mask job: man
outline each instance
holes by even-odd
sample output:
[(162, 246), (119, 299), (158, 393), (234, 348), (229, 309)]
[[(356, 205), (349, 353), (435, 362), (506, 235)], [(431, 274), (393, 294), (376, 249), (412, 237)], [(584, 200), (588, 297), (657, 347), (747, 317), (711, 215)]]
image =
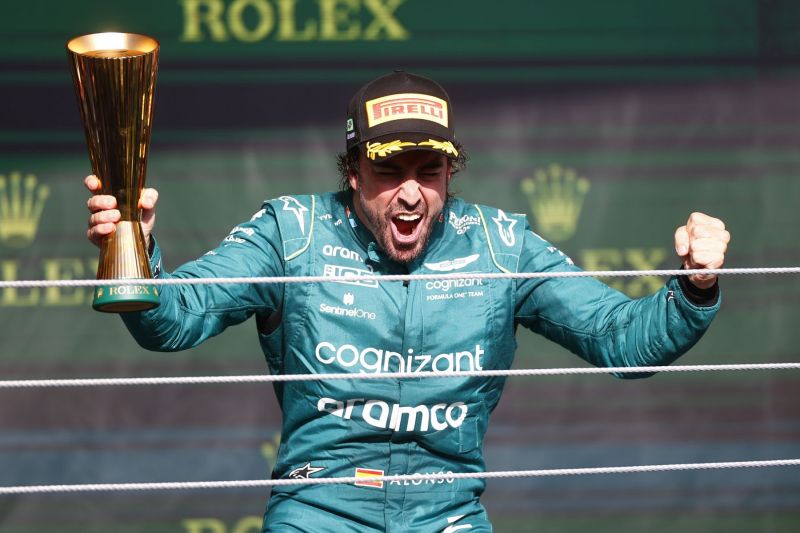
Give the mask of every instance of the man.
[[(633, 301), (593, 279), (449, 280), (378, 283), (365, 275), (578, 270), (567, 257), (532, 232), (522, 216), (448, 197), (450, 177), (464, 164), (461, 146), (455, 141), (450, 101), (445, 91), (432, 80), (398, 71), (362, 86), (350, 102), (346, 126), (347, 152), (339, 157), (344, 183), (342, 192), (300, 197), (284, 196), (268, 202), (247, 222), (237, 226), (218, 248), (168, 274), (160, 270), (161, 252), (151, 236), (157, 196), (153, 189), (142, 192), (143, 225), (156, 277), (283, 276), (351, 276), (347, 282), (270, 284), (163, 286), (160, 308), (122, 316), (139, 344), (153, 350), (178, 350), (190, 347), (253, 315), (271, 372), (304, 374), (505, 369), (511, 366), (516, 344), (513, 333), (519, 323), (548, 337), (598, 366), (669, 365), (700, 338), (720, 305), (715, 276), (673, 277), (659, 293)], [(273, 489), (264, 521), (264, 531), (487, 531), (492, 529), (479, 499), (485, 485), (481, 479), (403, 484), (374, 481), (370, 476), (484, 471), (482, 444), (489, 416), (501, 396), (504, 378), (427, 378), (287, 382), (275, 388), (283, 413), (282, 440), (274, 473), (275, 478), (360, 477), (363, 482), (337, 485), (303, 485)], [(695, 213), (675, 234), (676, 250), (685, 268), (721, 267), (729, 236), (720, 220)], [(92, 196), (89, 239), (96, 243), (113, 231), (118, 215), (113, 197)], [(90, 175), (85, 182), (91, 191), (99, 190), (99, 181)]]

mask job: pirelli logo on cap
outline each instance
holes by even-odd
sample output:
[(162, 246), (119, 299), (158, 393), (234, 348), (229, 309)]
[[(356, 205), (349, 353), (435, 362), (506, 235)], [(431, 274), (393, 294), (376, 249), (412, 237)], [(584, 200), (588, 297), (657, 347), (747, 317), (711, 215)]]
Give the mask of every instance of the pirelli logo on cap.
[(448, 111), (447, 102), (439, 98), (430, 95), (411, 93), (403, 93), (384, 96), (366, 102), (366, 110), (369, 128), (391, 121), (411, 119), (428, 120), (448, 128)]
[(353, 483), (357, 486), (376, 488), (383, 488), (383, 481), (379, 479), (374, 481), (373, 478), (384, 476), (384, 470), (378, 470), (362, 468), (355, 468), (355, 477), (359, 479)]

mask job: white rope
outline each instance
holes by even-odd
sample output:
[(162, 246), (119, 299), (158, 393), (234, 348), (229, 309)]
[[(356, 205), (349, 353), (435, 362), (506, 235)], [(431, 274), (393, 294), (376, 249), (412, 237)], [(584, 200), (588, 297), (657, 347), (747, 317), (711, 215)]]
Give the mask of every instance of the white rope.
[(506, 471), (466, 473), (452, 473), (351, 477), (293, 479), (236, 480), (226, 481), (94, 484), (19, 486), (0, 487), (0, 495), (79, 492), (175, 490), (237, 488), (251, 488), (294, 485), (351, 484), (358, 482), (405, 482), (469, 479), (485, 479), (582, 475), (635, 473), (742, 468), (757, 468), (787, 466), (800, 466), (800, 459), (778, 460), (654, 465), (635, 466)]
[(11, 380), (0, 381), (0, 389), (21, 388), (56, 387), (131, 386), (263, 383), (306, 381), (345, 380), (474, 377), (542, 376), (623, 373), (721, 371), (789, 370), (800, 370), (800, 363), (767, 363), (760, 364), (684, 365), (662, 366), (583, 368), (551, 368), (429, 372), (393, 372), (369, 374), (363, 373), (342, 373), (267, 375), (201, 376), (114, 378)]
[(637, 270), (619, 271), (570, 271), (548, 272), (492, 273), (469, 273), (393, 275), (333, 276), (233, 277), (195, 278), (118, 279), (104, 280), (88, 279), (66, 280), (22, 280), (0, 281), (0, 289), (7, 288), (81, 287), (136, 285), (196, 285), (219, 284), (266, 284), (340, 282), (364, 281), (379, 282), (455, 279), (535, 279), (558, 278), (610, 277), (723, 275), (784, 274), (800, 274), (800, 267), (765, 267), (760, 268), (688, 269)]

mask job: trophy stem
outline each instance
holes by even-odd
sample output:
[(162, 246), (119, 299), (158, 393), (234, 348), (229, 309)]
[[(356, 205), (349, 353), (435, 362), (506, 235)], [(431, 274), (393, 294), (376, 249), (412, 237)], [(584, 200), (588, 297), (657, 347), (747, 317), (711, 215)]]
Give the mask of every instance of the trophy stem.
[[(116, 226), (116, 231), (102, 241), (97, 275), (97, 279), (148, 279), (152, 278), (144, 244), (144, 239), (139, 221), (119, 221)], [(92, 307), (98, 311), (116, 313), (146, 310), (158, 306), (159, 302), (157, 286), (147, 284), (140, 285), (112, 285), (96, 287)]]

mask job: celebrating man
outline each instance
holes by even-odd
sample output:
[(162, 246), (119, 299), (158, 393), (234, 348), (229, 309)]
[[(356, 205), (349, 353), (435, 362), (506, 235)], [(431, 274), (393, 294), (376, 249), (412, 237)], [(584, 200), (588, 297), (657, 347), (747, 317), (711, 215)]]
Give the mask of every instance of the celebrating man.
[[(170, 351), (190, 348), (255, 314), (260, 342), (273, 374), (373, 373), (390, 375), (382, 379), (295, 381), (275, 386), (283, 414), (282, 438), (274, 478), (357, 477), (356, 484), (287, 486), (274, 489), (265, 516), (264, 531), (489, 531), (492, 527), (479, 499), (485, 485), (481, 479), (464, 479), (391, 485), (373, 478), (381, 475), (483, 472), (482, 445), (490, 414), (500, 398), (505, 379), (480, 377), (393, 379), (390, 373), (467, 371), (511, 368), (516, 345), (514, 334), (520, 324), (551, 339), (597, 366), (645, 366), (670, 364), (701, 337), (720, 306), (716, 276), (673, 277), (653, 296), (632, 300), (592, 278), (474, 279), (470, 273), (562, 272), (579, 270), (570, 259), (531, 231), (524, 216), (450, 197), (451, 177), (466, 164), (462, 148), (455, 138), (452, 107), (446, 91), (433, 80), (397, 71), (367, 83), (351, 98), (346, 123), (346, 152), (340, 155), (341, 192), (306, 196), (284, 196), (264, 203), (249, 221), (237, 225), (218, 248), (168, 274), (161, 269), (161, 252), (152, 235), (157, 195), (151, 188), (141, 194), (142, 223), (156, 277), (347, 276), (346, 281), (312, 283), (163, 286), (160, 308), (122, 315), (135, 339), (147, 349)], [(685, 269), (721, 267), (730, 236), (721, 221), (696, 212), (675, 234), (676, 252)], [(89, 200), (89, 239), (96, 244), (113, 231), (119, 216), (113, 197), (96, 195)], [(381, 274), (465, 274), (462, 279), (379, 282)], [(90, 191), (99, 191), (99, 179), (90, 175), (85, 182)]]

